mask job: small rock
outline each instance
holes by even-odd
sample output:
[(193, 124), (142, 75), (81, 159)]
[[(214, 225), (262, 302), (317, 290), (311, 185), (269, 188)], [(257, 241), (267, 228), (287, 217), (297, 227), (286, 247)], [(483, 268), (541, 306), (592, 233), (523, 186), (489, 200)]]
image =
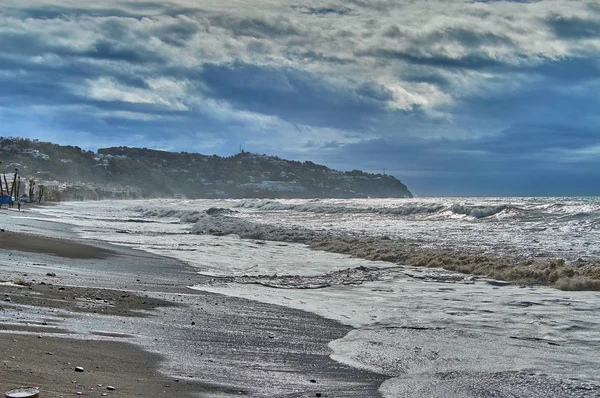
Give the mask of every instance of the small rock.
[(84, 368), (79, 366), (75, 368), (75, 371), (78, 372), (84, 372)]
[(310, 382), (312, 383), (316, 383), (316, 380), (315, 379), (311, 379)]
[(195, 321), (193, 321), (192, 320), (191, 325), (195, 325)]
[(109, 385), (108, 387), (107, 385), (107, 390), (112, 391), (116, 390), (117, 389), (113, 386)]
[(76, 391), (76, 395), (80, 395), (79, 396), (83, 395), (83, 393), (78, 391), (77, 393)]

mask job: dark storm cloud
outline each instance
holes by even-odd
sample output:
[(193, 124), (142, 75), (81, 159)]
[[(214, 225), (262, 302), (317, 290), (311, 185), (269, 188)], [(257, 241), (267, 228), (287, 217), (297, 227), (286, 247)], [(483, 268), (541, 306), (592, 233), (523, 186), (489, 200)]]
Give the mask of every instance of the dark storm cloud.
[(400, 60), (410, 64), (434, 67), (444, 69), (460, 69), (481, 70), (500, 67), (506, 64), (501, 61), (489, 57), (483, 54), (474, 53), (458, 57), (453, 57), (441, 54), (419, 54), (417, 49), (413, 52), (385, 49), (375, 49), (373, 50), (359, 51), (354, 54), (359, 57), (372, 57), (382, 60)]
[[(546, 77), (527, 85), (522, 89), (493, 96), (474, 96), (461, 100), (454, 105), (454, 110), (464, 115), (468, 114), (481, 120), (506, 120), (513, 124), (524, 124), (576, 126), (587, 125), (594, 128), (598, 126), (599, 121), (592, 121), (595, 110), (600, 108), (600, 99), (591, 85), (589, 90), (574, 88), (564, 82), (560, 74), (558, 78), (552, 77)], [(592, 84), (595, 80), (596, 88), (600, 83), (600, 75), (594, 79), (580, 80), (574, 77), (569, 82)], [(563, 134), (566, 141), (571, 138), (570, 134)], [(540, 141), (538, 145), (544, 145), (544, 141)]]
[(593, 146), (599, 143), (598, 131), (593, 127), (586, 127), (566, 124), (531, 124), (522, 123), (515, 124), (504, 130), (498, 135), (471, 142), (464, 146), (473, 149), (478, 149), (497, 156), (514, 157), (530, 154), (542, 153), (550, 149), (580, 149)]
[(325, 16), (333, 14), (334, 15), (343, 16), (348, 14), (352, 11), (348, 8), (336, 7), (315, 7), (295, 6), (291, 6), (292, 9), (296, 9), (303, 13), (313, 15), (318, 15)]
[(588, 39), (600, 38), (600, 20), (595, 20), (572, 17), (571, 18), (560, 15), (555, 15), (547, 20), (547, 23), (557, 37), (573, 40)]
[(354, 59), (348, 58), (342, 58), (325, 54), (322, 52), (317, 53), (317, 52), (310, 50), (305, 52), (299, 53), (298, 56), (302, 59), (309, 59), (313, 61), (317, 61), (322, 62), (329, 64), (337, 64), (344, 65), (351, 64), (355, 64), (358, 62)]
[[(411, 38), (415, 46), (430, 46), (435, 43), (444, 42), (458, 42), (466, 47), (473, 48), (492, 45), (505, 45), (514, 47), (515, 43), (507, 36), (485, 31), (479, 32), (460, 27), (448, 27)], [(408, 34), (401, 29), (398, 25), (392, 25), (384, 32), (384, 36), (393, 39), (400, 39), (407, 38)]]
[(72, 53), (70, 54), (88, 58), (101, 60), (120, 61), (137, 64), (154, 63), (161, 63), (166, 61), (165, 57), (161, 54), (146, 48), (137, 48), (118, 41), (100, 40), (93, 44), (92, 48), (89, 49), (80, 53)]
[(275, 116), (294, 123), (350, 129), (367, 128), (371, 117), (386, 112), (387, 102), (391, 97), (390, 92), (383, 87), (368, 83), (354, 89), (344, 86), (335, 86), (319, 76), (295, 69), (267, 67), (239, 63), (231, 65), (205, 65), (200, 76), (212, 96), (226, 100), (238, 107), (256, 112)]
[(189, 20), (179, 20), (177, 24), (169, 25), (153, 30), (152, 34), (159, 38), (162, 41), (170, 45), (184, 48), (192, 38), (193, 39), (195, 35), (204, 30), (199, 24)]
[(221, 16), (220, 15), (209, 18), (212, 25), (230, 30), (234, 36), (247, 36), (259, 38), (275, 38), (285, 36), (297, 36), (300, 34), (299, 27), (292, 21), (285, 17), (276, 18), (254, 17), (239, 17)]

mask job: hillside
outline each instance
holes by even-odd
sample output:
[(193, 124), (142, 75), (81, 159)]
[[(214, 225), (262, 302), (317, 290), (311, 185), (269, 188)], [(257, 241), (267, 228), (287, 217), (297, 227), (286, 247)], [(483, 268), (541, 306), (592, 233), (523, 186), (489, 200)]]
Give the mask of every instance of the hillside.
[(2, 169), (9, 178), (17, 167), (22, 178), (35, 179), (36, 184), (50, 186), (49, 182), (62, 187), (62, 199), (74, 197), (87, 199), (102, 198), (108, 194), (129, 197), (171, 197), (177, 195), (190, 198), (241, 197), (304, 198), (413, 197), (406, 186), (393, 176), (367, 173), (357, 170), (346, 172), (336, 171), (309, 161), (303, 162), (285, 160), (278, 157), (242, 152), (230, 157), (209, 156), (196, 153), (159, 151), (143, 148), (117, 147), (99, 149), (97, 153), (74, 146), (62, 146), (52, 143), (16, 138), (0, 138), (0, 157)]

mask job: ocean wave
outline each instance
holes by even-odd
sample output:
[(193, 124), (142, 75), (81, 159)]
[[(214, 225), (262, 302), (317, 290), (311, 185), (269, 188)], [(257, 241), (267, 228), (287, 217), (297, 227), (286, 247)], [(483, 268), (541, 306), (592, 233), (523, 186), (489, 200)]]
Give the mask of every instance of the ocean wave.
[[(138, 206), (128, 209), (138, 214), (142, 217), (152, 219), (152, 218), (157, 219), (174, 218), (183, 223), (195, 223), (202, 217), (206, 215), (206, 211), (198, 210), (182, 209), (151, 207)], [(209, 211), (219, 212), (221, 209), (214, 208), (206, 210)]]
[(234, 207), (252, 209), (262, 211), (291, 211), (322, 214), (364, 214), (368, 213), (373, 214), (400, 215), (398, 216), (425, 214), (430, 214), (439, 213), (447, 208), (444, 204), (434, 203), (407, 203), (394, 206), (361, 206), (351, 202), (330, 204), (320, 201), (309, 201), (302, 203), (289, 203), (271, 200), (257, 200), (245, 200)]
[(562, 259), (525, 257), (514, 255), (500, 256), (481, 252), (474, 248), (470, 251), (423, 246), (421, 242), (397, 238), (356, 235), (342, 235), (329, 231), (315, 231), (298, 227), (285, 227), (274, 225), (257, 223), (250, 220), (237, 217), (218, 215), (209, 215), (205, 213), (199, 214), (192, 231), (199, 234), (224, 235), (234, 234), (242, 238), (302, 243), (306, 244), (315, 249), (344, 254), (373, 261), (384, 261), (402, 265), (419, 266), (433, 268), (441, 268), (451, 271), (526, 284), (539, 284), (555, 286), (564, 290), (600, 290), (600, 259), (579, 259), (568, 263)]
[[(406, 217), (411, 220), (444, 220), (463, 216), (466, 221), (501, 220), (559, 222), (565, 221), (594, 220), (600, 219), (600, 206), (595, 202), (590, 203), (572, 202), (548, 202), (544, 203), (516, 199), (515, 203), (507, 202), (496, 202), (488, 200), (471, 201), (425, 200), (323, 200), (298, 200), (252, 199), (238, 200), (223, 208), (213, 208), (208, 210), (223, 213), (238, 211), (246, 213), (259, 212), (290, 212), (337, 215), (351, 214), (372, 214), (391, 217)], [(192, 222), (206, 210), (187, 208), (138, 206), (131, 209), (143, 217), (162, 218), (178, 218), (183, 222)]]
[(245, 239), (251, 239), (279, 241), (298, 243), (309, 243), (322, 235), (314, 231), (307, 229), (295, 227), (286, 228), (274, 225), (257, 223), (244, 219), (236, 217), (208, 214), (206, 212), (197, 214), (193, 217), (187, 219), (191, 221), (192, 219), (196, 222), (192, 228), (192, 233), (203, 234), (207, 234), (220, 236), (225, 235), (235, 235)]
[(478, 219), (493, 216), (512, 208), (510, 205), (486, 206), (472, 206), (462, 205), (456, 204), (451, 207), (451, 211), (455, 214), (459, 215), (463, 215), (473, 217)]

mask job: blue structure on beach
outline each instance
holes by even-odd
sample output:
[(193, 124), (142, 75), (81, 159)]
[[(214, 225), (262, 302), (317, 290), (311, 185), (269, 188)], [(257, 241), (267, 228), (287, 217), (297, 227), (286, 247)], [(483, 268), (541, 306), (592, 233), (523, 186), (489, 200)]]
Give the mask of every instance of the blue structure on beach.
[(8, 195), (3, 195), (2, 198), (1, 203), (4, 204), (8, 204), (11, 200), (11, 198), (14, 203), (15, 199), (15, 198)]

